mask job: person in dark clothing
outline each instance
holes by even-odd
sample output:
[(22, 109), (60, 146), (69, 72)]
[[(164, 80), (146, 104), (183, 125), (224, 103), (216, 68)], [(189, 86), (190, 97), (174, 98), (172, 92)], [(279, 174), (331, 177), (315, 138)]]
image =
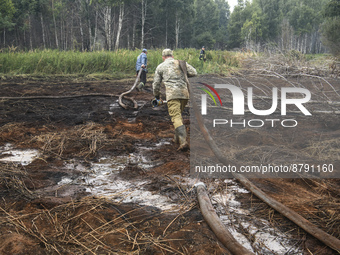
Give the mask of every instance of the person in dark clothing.
[(141, 54), (137, 57), (136, 68), (136, 70), (137, 76), (141, 67), (142, 69), (142, 71), (140, 77), (140, 81), (139, 85), (137, 85), (136, 89), (139, 91), (141, 91), (145, 85), (146, 84), (147, 62), (147, 49), (143, 49)]
[(206, 59), (205, 50), (205, 46), (202, 46), (202, 48), (200, 52), (199, 60), (203, 60), (205, 63)]

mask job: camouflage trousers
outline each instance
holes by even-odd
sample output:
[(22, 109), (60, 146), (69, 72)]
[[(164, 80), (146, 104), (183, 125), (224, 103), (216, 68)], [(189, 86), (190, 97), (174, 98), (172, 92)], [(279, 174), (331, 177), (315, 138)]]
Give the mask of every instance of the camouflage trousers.
[(188, 102), (188, 99), (173, 99), (167, 102), (168, 107), (168, 111), (175, 129), (183, 125), (183, 122), (182, 113), (184, 109)]

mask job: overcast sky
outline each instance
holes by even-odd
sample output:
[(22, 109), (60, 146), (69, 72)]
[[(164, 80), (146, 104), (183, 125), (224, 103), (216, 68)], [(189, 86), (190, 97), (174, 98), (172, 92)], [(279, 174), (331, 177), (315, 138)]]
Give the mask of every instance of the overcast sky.
[(230, 8), (231, 13), (232, 12), (234, 8), (235, 4), (236, 6), (238, 2), (238, 0), (227, 0), (229, 4)]

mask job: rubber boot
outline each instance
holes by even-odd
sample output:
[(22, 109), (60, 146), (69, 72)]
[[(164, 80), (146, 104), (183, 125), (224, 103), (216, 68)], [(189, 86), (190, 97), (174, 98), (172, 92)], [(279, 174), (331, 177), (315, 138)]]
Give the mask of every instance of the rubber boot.
[(144, 83), (142, 82), (141, 82), (136, 86), (136, 90), (139, 92), (142, 91), (143, 87), (144, 87)]
[(176, 144), (180, 143), (179, 142), (179, 140), (176, 130), (174, 135), (173, 142)]
[(151, 90), (150, 86), (145, 86), (144, 84), (143, 90), (146, 92), (152, 92), (152, 88)]
[(180, 151), (184, 151), (188, 149), (189, 149), (189, 145), (186, 140), (187, 136), (186, 129), (185, 125), (181, 125), (183, 126), (177, 127), (175, 131), (177, 135), (179, 142), (180, 145), (177, 151), (182, 150)]

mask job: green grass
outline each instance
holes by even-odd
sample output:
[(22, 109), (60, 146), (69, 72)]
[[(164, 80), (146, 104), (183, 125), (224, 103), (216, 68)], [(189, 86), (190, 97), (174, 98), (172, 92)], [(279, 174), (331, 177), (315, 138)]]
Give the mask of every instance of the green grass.
[[(121, 50), (110, 52), (106, 51), (90, 52), (62, 51), (54, 50), (37, 50), (26, 52), (10, 51), (0, 53), (0, 74), (5, 75), (19, 75), (23, 74), (36, 75), (63, 75), (76, 74), (80, 75), (101, 74), (121, 77), (125, 75), (130, 75), (135, 73), (135, 65), (137, 56), (140, 54), (141, 50)], [(190, 64), (195, 67), (200, 74), (209, 73), (227, 74), (234, 69), (240, 67), (241, 60), (240, 56), (235, 53), (224, 51), (207, 51), (207, 61), (203, 62), (198, 59), (200, 50), (194, 49), (179, 49), (174, 51), (174, 57), (177, 59), (185, 60)], [(151, 75), (162, 61), (161, 55), (162, 49), (148, 50), (148, 69)]]

